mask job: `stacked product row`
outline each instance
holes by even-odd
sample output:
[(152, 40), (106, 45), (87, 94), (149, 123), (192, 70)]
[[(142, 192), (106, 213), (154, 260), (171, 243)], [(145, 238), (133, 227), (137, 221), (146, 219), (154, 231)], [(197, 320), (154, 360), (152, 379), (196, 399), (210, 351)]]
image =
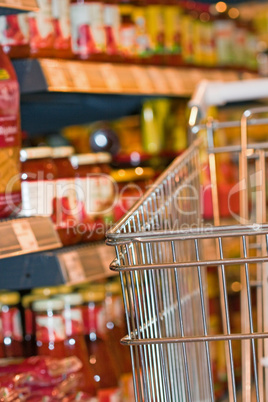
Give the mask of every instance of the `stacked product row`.
[(239, 19), (239, 12), (236, 8), (229, 11), (225, 8), (217, 10), (206, 5), (188, 1), (171, 0), (167, 1), (157, 0), (108, 0), (104, 1), (54, 0), (39, 0), (38, 5), (40, 10), (36, 13), (1, 16), (0, 21), (0, 41), (5, 51), (9, 53), (11, 57), (49, 57), (89, 59), (91, 60), (176, 65), (233, 66), (246, 67), (252, 69), (256, 69), (256, 44), (257, 38), (254, 30), (249, 23)]
[[(20, 153), (21, 165), (21, 183), (22, 205), (16, 211), (22, 216), (50, 216), (57, 230), (64, 245), (69, 245), (81, 242), (88, 242), (100, 240), (104, 238), (107, 227), (120, 218), (141, 196), (145, 189), (149, 179), (153, 177), (154, 171), (150, 168), (143, 168), (139, 167), (131, 170), (131, 174), (126, 170), (111, 171), (109, 164), (111, 160), (111, 155), (107, 153), (90, 153), (74, 155), (74, 148), (69, 146), (51, 148), (42, 146), (33, 148), (23, 148)], [(131, 185), (130, 181), (136, 181), (136, 185)]]
[(80, 378), (77, 388), (92, 397), (98, 397), (98, 401), (131, 401), (133, 397), (132, 390), (131, 364), (129, 350), (120, 344), (120, 340), (126, 333), (119, 285), (116, 281), (103, 284), (88, 285), (80, 288), (75, 292), (69, 287), (48, 288), (34, 289), (31, 294), (23, 296), (21, 300), (22, 314), (20, 307), (20, 296), (16, 292), (0, 294), (2, 331), (1, 332), (1, 346), (0, 351), (3, 357), (25, 357), (36, 356), (63, 359), (74, 356), (78, 359)]

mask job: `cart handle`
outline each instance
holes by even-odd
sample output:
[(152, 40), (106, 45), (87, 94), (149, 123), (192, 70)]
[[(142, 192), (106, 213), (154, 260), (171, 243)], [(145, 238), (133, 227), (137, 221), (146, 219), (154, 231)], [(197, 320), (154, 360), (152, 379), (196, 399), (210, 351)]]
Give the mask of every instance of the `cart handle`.
[(207, 107), (214, 105), (217, 106), (224, 105), (229, 102), (235, 102), (251, 100), (264, 98), (268, 98), (268, 79), (266, 78), (236, 81), (227, 82), (202, 80), (197, 87), (188, 105), (191, 109), (191, 114), (189, 122), (190, 126), (194, 126), (197, 122), (197, 118), (205, 116)]

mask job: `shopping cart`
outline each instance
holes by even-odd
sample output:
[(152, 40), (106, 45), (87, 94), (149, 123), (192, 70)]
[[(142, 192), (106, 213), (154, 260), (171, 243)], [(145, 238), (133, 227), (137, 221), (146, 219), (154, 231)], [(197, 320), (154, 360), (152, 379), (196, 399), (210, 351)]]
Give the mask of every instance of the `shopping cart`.
[[(204, 145), (202, 139), (196, 139), (184, 154), (177, 158), (140, 200), (107, 234), (107, 244), (115, 246), (116, 258), (111, 264), (111, 269), (119, 272), (122, 287), (128, 334), (122, 342), (130, 346), (132, 364), (135, 401), (158, 401), (215, 401), (215, 391), (211, 355), (213, 345), (223, 342), (225, 347), (225, 368), (227, 376), (227, 401), (238, 401), (240, 392), (242, 401), (268, 401), (268, 365), (265, 357), (268, 353), (268, 227), (266, 223), (266, 189), (265, 172), (268, 143), (247, 143), (249, 128), (256, 126), (268, 127), (268, 108), (262, 107), (244, 111), (241, 121), (221, 123), (211, 120), (201, 126), (196, 124), (199, 113), (209, 104), (222, 104), (229, 100), (240, 100), (259, 98), (268, 95), (268, 80), (256, 80), (245, 83), (217, 84), (201, 84), (191, 103), (192, 110), (190, 120), (191, 131), (196, 138), (205, 129), (207, 134), (207, 148), (212, 187), (214, 224), (204, 223), (201, 218), (200, 197), (200, 151)], [(239, 222), (228, 226), (220, 226), (216, 168), (216, 156), (220, 153), (231, 153), (239, 159), (239, 177), (238, 186), (240, 202)], [(220, 299), (222, 330), (214, 334), (210, 329), (208, 294), (207, 268), (217, 271)], [(234, 270), (241, 274), (241, 330), (234, 332), (231, 328), (233, 309), (229, 299), (227, 270)], [(214, 132), (220, 129), (228, 130), (236, 127), (241, 129), (241, 144), (233, 146), (214, 148)], [(242, 359), (241, 363), (242, 373), (241, 378), (237, 378), (233, 357), (236, 347), (241, 348)], [(234, 256), (229, 255), (228, 248), (231, 242), (240, 243), (240, 252)], [(253, 296), (257, 293), (257, 317), (255, 320)]]

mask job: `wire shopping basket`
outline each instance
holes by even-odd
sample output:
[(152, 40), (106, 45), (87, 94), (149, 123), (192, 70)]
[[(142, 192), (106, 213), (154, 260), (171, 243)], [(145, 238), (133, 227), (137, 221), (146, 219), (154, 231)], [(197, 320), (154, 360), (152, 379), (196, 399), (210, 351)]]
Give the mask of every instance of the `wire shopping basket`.
[[(135, 400), (147, 402), (215, 401), (215, 381), (211, 356), (214, 345), (220, 342), (224, 344), (224, 363), (227, 379), (227, 401), (237, 401), (241, 390), (241, 401), (268, 401), (268, 365), (265, 357), (268, 353), (268, 293), (266, 289), (268, 281), (268, 227), (266, 223), (266, 188), (265, 171), (268, 143), (247, 143), (249, 127), (257, 125), (268, 128), (268, 109), (264, 107), (245, 111), (241, 121), (220, 123), (211, 121), (204, 125), (196, 126), (196, 118), (200, 109), (192, 102), (192, 111), (190, 122), (194, 135), (205, 129), (207, 134), (214, 218), (214, 225), (204, 223), (201, 218), (200, 195), (200, 152), (202, 140), (198, 139), (165, 171), (143, 197), (107, 234), (107, 244), (115, 246), (116, 256), (110, 268), (119, 272), (122, 287), (128, 334), (122, 341), (130, 347), (132, 363)], [(230, 226), (220, 226), (216, 168), (216, 156), (219, 152), (236, 154), (239, 161), (239, 180), (238, 185), (240, 204), (239, 222)], [(220, 298), (221, 328), (216, 334), (210, 329), (207, 268), (217, 271)], [(228, 290), (228, 274), (229, 270), (238, 272), (241, 276), (240, 329), (233, 332), (231, 323), (234, 313)], [(237, 126), (241, 131), (241, 145), (214, 148), (214, 132), (219, 129), (229, 129)], [(241, 348), (241, 376), (237, 376), (234, 358), (237, 348)], [(259, 98), (268, 93), (267, 80), (257, 80), (260, 85)], [(230, 256), (229, 249), (231, 243), (237, 243), (241, 246), (235, 256)], [(202, 105), (200, 98), (205, 92), (202, 85), (197, 92), (198, 102)], [(249, 181), (258, 195), (252, 198), (252, 192), (248, 185)], [(242, 91), (244, 96), (240, 98), (237, 92), (235, 100), (246, 99), (246, 91)], [(248, 202), (252, 201), (251, 212), (251, 218), (249, 213)], [(210, 100), (205, 103), (217, 103), (212, 95)], [(256, 87), (250, 80), (246, 88)], [(225, 83), (222, 88), (224, 92), (229, 85)], [(250, 92), (250, 99), (258, 97)], [(257, 309), (255, 315), (255, 294)]]

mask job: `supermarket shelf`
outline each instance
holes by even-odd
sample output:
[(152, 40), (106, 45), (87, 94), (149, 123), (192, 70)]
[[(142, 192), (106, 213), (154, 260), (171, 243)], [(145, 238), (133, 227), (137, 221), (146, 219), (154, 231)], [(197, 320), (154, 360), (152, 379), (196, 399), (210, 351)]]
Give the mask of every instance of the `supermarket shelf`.
[(32, 217), (30, 218), (7, 219), (0, 222), (0, 269), (2, 269), (2, 259), (7, 259), (10, 257), (20, 256), (26, 254), (49, 250), (61, 247), (62, 245), (49, 217)]
[(36, 11), (38, 10), (38, 8), (36, 0), (1, 0), (0, 3), (0, 15), (4, 15), (17, 13), (21, 12)]
[(178, 68), (149, 66), (125, 65), (106, 63), (98, 63), (51, 59), (25, 59), (23, 60), (15, 60), (14, 64), (20, 84), (22, 94), (44, 91), (55, 92), (106, 94), (149, 95), (184, 96), (190, 96), (200, 80), (204, 79), (230, 81), (238, 79), (241, 74), (231, 70), (210, 69), (185, 67)]
[(59, 250), (45, 252), (18, 256), (1, 260), (0, 270), (1, 288), (7, 289), (26, 290), (34, 287), (49, 286), (55, 286), (66, 283), (73, 284), (90, 280), (94, 280), (114, 275), (109, 269), (109, 264), (115, 256), (114, 251), (103, 243), (76, 246), (68, 248), (63, 248)]
[(253, 78), (254, 74), (212, 69), (155, 67), (149, 66), (120, 65), (105, 63), (95, 63), (75, 61), (46, 59), (21, 59), (13, 62), (19, 80), (21, 92), (21, 110), (22, 128), (31, 135), (38, 134), (45, 134), (56, 131), (67, 125), (82, 124), (105, 119), (115, 119), (125, 116), (139, 113), (143, 100), (149, 97), (170, 96), (190, 96), (201, 79), (220, 80), (231, 81), (240, 78)]

